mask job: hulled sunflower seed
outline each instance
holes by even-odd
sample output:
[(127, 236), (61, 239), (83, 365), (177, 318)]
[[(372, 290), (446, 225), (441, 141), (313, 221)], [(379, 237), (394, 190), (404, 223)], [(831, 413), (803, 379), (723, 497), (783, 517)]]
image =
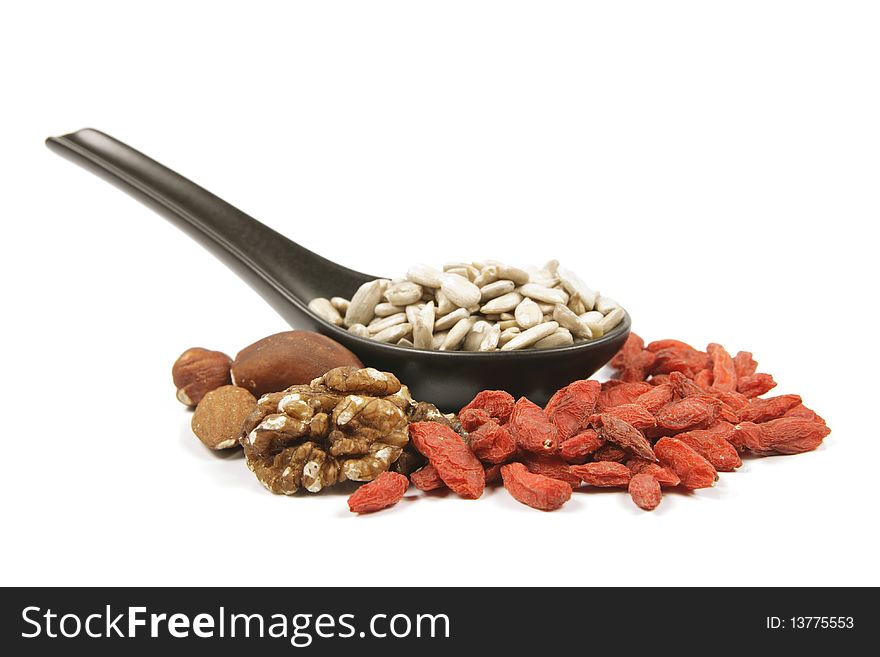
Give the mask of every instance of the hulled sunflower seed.
[(522, 295), (516, 292), (511, 292), (502, 295), (491, 300), (480, 308), (480, 312), (487, 314), (508, 312), (513, 310), (521, 303), (523, 299)]
[(374, 312), (375, 308), (381, 300), (383, 292), (383, 284), (381, 280), (375, 280), (361, 285), (353, 296), (345, 315), (344, 321), (346, 326), (351, 326), (354, 324), (368, 324), (374, 316)]
[(381, 318), (387, 317), (405, 311), (405, 307), (396, 305), (386, 302), (382, 302), (377, 305), (374, 310), (375, 316)]
[(368, 338), (371, 335), (369, 329), (365, 325), (361, 324), (354, 324), (348, 328), (348, 332), (349, 332), (360, 337)]
[(398, 346), (409, 347), (413, 347), (414, 343), (408, 339), (406, 338), (401, 338), (397, 343)]
[(438, 290), (436, 294), (437, 309), (436, 312), (437, 316), (443, 316), (457, 309), (455, 304), (452, 303), (442, 291)]
[(451, 351), (460, 349), (464, 340), (471, 329), (472, 320), (469, 318), (465, 318), (456, 323), (449, 331), (439, 350)]
[(570, 297), (568, 304), (568, 308), (577, 315), (579, 315), (586, 312), (586, 308), (581, 298), (579, 293), (572, 293)]
[(604, 316), (601, 312), (593, 310), (579, 315), (579, 319), (583, 322), (589, 324), (593, 324), (597, 323), (602, 320)]
[(405, 312), (402, 312), (382, 318), (378, 318), (374, 320), (368, 325), (368, 329), (371, 335), (375, 335), (391, 327), (402, 324), (407, 323), (407, 318)]
[(418, 315), (421, 310), (426, 304), (416, 305), (418, 304), (411, 304), (406, 307), (404, 311), (407, 318), (407, 322), (414, 325), (416, 321)]
[(539, 349), (569, 346), (575, 343), (571, 332), (565, 328), (559, 328), (552, 334), (540, 340), (534, 344), (534, 348)]
[(599, 323), (602, 327), (604, 333), (608, 333), (619, 324), (623, 320), (625, 313), (623, 309), (619, 307), (611, 309)]
[(508, 279), (512, 281), (517, 285), (523, 285), (529, 283), (529, 273), (525, 270), (503, 264), (494, 265), (499, 279)]
[(419, 284), (409, 281), (405, 281), (391, 286), (385, 291), (384, 295), (387, 301), (396, 306), (406, 306), (415, 303), (421, 299), (423, 292), (423, 288)]
[(460, 320), (468, 318), (470, 314), (466, 308), (459, 308), (435, 320), (434, 329), (435, 331), (439, 330), (441, 331), (450, 329)]
[(514, 312), (515, 319), (518, 325), (523, 329), (527, 329), (537, 325), (541, 322), (543, 314), (539, 306), (531, 299), (525, 297), (516, 308)]
[(517, 327), (509, 327), (502, 330), (499, 337), (499, 345), (503, 347), (506, 344), (521, 334), (521, 330)]
[(474, 284), (481, 288), (498, 280), (497, 268), (490, 265), (488, 265), (483, 267), (478, 276), (473, 280)]
[(498, 297), (513, 292), (516, 286), (514, 282), (509, 280), (499, 280), (488, 284), (480, 288), (482, 303)]
[(481, 343), (479, 347), (479, 351), (484, 352), (497, 350), (501, 333), (501, 328), (497, 325), (491, 325), (484, 335)]
[(423, 286), (431, 288), (439, 288), (441, 272), (427, 265), (419, 264), (409, 268), (406, 277), (408, 280)]
[(560, 326), (569, 330), (573, 335), (583, 338), (592, 338), (592, 332), (588, 326), (580, 320), (578, 316), (569, 308), (561, 304), (557, 304), (554, 309), (553, 318)]
[(376, 341), (389, 343), (393, 342), (396, 343), (401, 339), (407, 337), (411, 332), (412, 328), (410, 324), (406, 323), (391, 326), (371, 336)]
[(616, 308), (619, 308), (619, 304), (613, 299), (608, 297), (600, 296), (596, 302), (595, 309), (604, 314), (602, 315), (606, 315)]
[(334, 307), (331, 301), (325, 298), (315, 298), (310, 301), (308, 305), (309, 309), (324, 320), (334, 325), (339, 326), (343, 324), (343, 319), (336, 307)]
[(503, 320), (498, 322), (497, 324), (502, 330), (506, 330), (506, 329), (515, 327), (519, 328), (518, 322), (514, 319), (515, 320)]
[(594, 308), (597, 296), (597, 293), (589, 288), (583, 281), (583, 280), (570, 270), (563, 268), (558, 268), (558, 275), (564, 289), (571, 295), (578, 294), (585, 307), (586, 311), (590, 311)]
[(552, 304), (560, 303), (565, 304), (568, 302), (569, 296), (565, 291), (560, 289), (547, 287), (533, 283), (528, 283), (519, 287), (519, 291), (523, 296), (528, 297), (534, 300)]
[(484, 320), (477, 320), (471, 327), (469, 332), (465, 338), (463, 346), (463, 350), (468, 351), (477, 351), (482, 343), (484, 337), (486, 333), (492, 326), (490, 323)]
[(434, 333), (432, 340), (432, 349), (439, 350), (446, 338), (448, 331), (442, 331)]
[(416, 347), (422, 349), (431, 349), (433, 344), (433, 335), (435, 319), (435, 310), (433, 302), (428, 302), (417, 314), (413, 326), (413, 342)]
[(552, 334), (559, 328), (559, 324), (554, 321), (550, 321), (538, 325), (524, 331), (503, 346), (501, 350), (508, 351), (522, 349), (533, 345), (544, 338)]
[(330, 299), (331, 304), (342, 314), (346, 312), (349, 305), (349, 300), (341, 297), (334, 297)]
[(440, 282), (441, 290), (452, 303), (462, 308), (467, 308), (479, 304), (481, 295), (480, 289), (465, 277), (455, 274), (447, 273), (440, 276)]

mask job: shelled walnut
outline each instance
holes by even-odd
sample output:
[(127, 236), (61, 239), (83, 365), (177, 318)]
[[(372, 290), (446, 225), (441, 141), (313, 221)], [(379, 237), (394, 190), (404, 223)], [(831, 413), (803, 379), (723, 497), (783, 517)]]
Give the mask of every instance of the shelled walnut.
[[(409, 417), (417, 410), (424, 414), (424, 407), (412, 400), (408, 390), (394, 375), (373, 369), (348, 366), (333, 369), (306, 385), (297, 385), (280, 392), (266, 394), (259, 399), (257, 407), (244, 423), (240, 439), (248, 465), (263, 485), (273, 493), (291, 494), (302, 488), (314, 493), (345, 480), (371, 481), (397, 461), (408, 442)], [(445, 419), (434, 407), (434, 412)]]

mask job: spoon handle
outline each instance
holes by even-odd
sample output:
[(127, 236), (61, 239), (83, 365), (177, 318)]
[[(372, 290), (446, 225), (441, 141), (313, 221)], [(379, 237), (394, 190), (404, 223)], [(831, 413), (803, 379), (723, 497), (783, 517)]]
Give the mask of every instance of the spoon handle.
[(351, 292), (359, 283), (369, 279), (367, 275), (347, 269), (312, 252), (280, 234), (187, 179), (118, 140), (94, 129), (85, 129), (60, 137), (49, 137), (46, 142), (49, 148), (117, 186), (165, 217), (210, 251), (245, 280), (286, 318), (308, 313), (307, 302), (325, 290), (328, 275), (332, 275), (341, 285), (340, 294)]

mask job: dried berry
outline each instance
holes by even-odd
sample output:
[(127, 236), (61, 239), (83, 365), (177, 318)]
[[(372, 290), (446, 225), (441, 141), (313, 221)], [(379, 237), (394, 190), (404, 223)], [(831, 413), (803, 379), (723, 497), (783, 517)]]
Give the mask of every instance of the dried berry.
[(601, 391), (596, 406), (595, 412), (600, 413), (606, 409), (624, 404), (635, 402), (639, 396), (651, 390), (652, 385), (642, 382), (624, 382), (613, 380), (601, 384)]
[(757, 374), (749, 375), (739, 379), (737, 383), (737, 391), (749, 398), (753, 398), (767, 393), (777, 385), (771, 374), (758, 373)]
[[(614, 417), (640, 430), (645, 429), (653, 428), (657, 426), (656, 420), (653, 414), (637, 400), (637, 403), (624, 404), (606, 409), (604, 413)], [(593, 416), (590, 423), (593, 423), (598, 416)]]
[(826, 424), (825, 420), (811, 409), (801, 404), (799, 404), (786, 412), (783, 417), (796, 417), (811, 420), (822, 424)]
[(460, 415), (469, 409), (480, 409), (485, 411), (500, 424), (507, 423), (514, 408), (514, 398), (508, 393), (504, 391), (494, 390), (485, 390), (477, 394), (474, 399), (461, 410)]
[(570, 465), (559, 456), (523, 453), (520, 460), (528, 469), (532, 473), (539, 474), (566, 482), (573, 488), (580, 485), (581, 479), (571, 471)]
[(798, 417), (783, 417), (758, 424), (743, 421), (737, 428), (738, 444), (757, 454), (796, 454), (816, 449), (830, 432), (826, 425), (812, 420)]
[(414, 472), (410, 476), (410, 480), (415, 487), (423, 491), (430, 491), (445, 488), (446, 486), (435, 467), (429, 463), (420, 469)]
[(695, 385), (696, 385), (703, 390), (707, 391), (713, 388), (714, 380), (714, 375), (712, 371), (713, 370), (705, 369), (696, 373), (693, 380)]
[(558, 448), (558, 433), (556, 427), (550, 422), (541, 408), (522, 396), (516, 403), (510, 416), (509, 427), (518, 447), (526, 451), (537, 453), (552, 453)]
[(710, 343), (706, 349), (711, 358), (712, 362), (712, 376), (713, 380), (712, 385), (716, 390), (723, 391), (735, 391), (737, 384), (737, 376), (733, 359), (727, 351), (720, 344), (714, 343)]
[(680, 485), (680, 479), (673, 471), (658, 464), (640, 459), (632, 459), (626, 462), (626, 465), (634, 475), (642, 473), (648, 474), (654, 477), (661, 486), (672, 487)]
[(605, 442), (594, 429), (587, 429), (582, 432), (562, 442), (560, 449), (560, 454), (563, 459), (571, 463), (576, 463), (581, 462), (605, 444)]
[(518, 463), (511, 463), (501, 467), (500, 471), (505, 487), (514, 499), (524, 504), (540, 510), (548, 511), (557, 509), (570, 499), (572, 490), (570, 485), (560, 480), (529, 472), (525, 465)]
[[(675, 437), (709, 461), (717, 471), (732, 471), (742, 465), (741, 459), (735, 447), (725, 439), (724, 434), (705, 430), (694, 430), (687, 432), (679, 433)], [(729, 425), (730, 429), (729, 435), (733, 433), (733, 426)]]
[(468, 438), (471, 451), (482, 461), (486, 463), (496, 464), (503, 463), (509, 460), (516, 454), (517, 448), (516, 442), (506, 426), (500, 426), (495, 420), (490, 420), (469, 434)]
[(444, 483), (457, 494), (468, 499), (476, 499), (482, 494), (485, 484), (485, 476), (483, 467), (477, 458), (464, 442), (461, 437), (449, 428), (437, 423), (427, 422), (418, 422), (410, 424), (410, 434), (414, 445), (429, 461), (437, 470)]
[(598, 416), (598, 433), (604, 440), (612, 442), (624, 449), (630, 451), (636, 456), (652, 461), (656, 459), (650, 444), (641, 432), (630, 424), (607, 413), (603, 413)]
[(485, 478), (486, 486), (493, 484), (501, 480), (501, 464), (492, 464), (490, 465), (486, 465), (484, 469)]
[(571, 471), (587, 484), (598, 487), (623, 487), (627, 486), (632, 476), (632, 472), (623, 464), (615, 462), (605, 461), (571, 466)]
[(774, 419), (782, 417), (785, 413), (797, 406), (802, 404), (801, 396), (790, 394), (762, 399), (752, 399), (747, 406), (745, 406), (738, 411), (738, 416), (740, 421), (747, 422), (762, 423)]
[(656, 415), (662, 407), (673, 400), (674, 388), (670, 383), (656, 385), (651, 389), (637, 397), (634, 403), (641, 405), (649, 411), (652, 415)]
[(684, 443), (674, 438), (663, 437), (654, 446), (654, 451), (662, 466), (670, 469), (679, 477), (683, 486), (690, 489), (695, 489), (713, 486), (717, 478), (717, 473), (714, 467), (703, 457)]
[(663, 408), (657, 415), (657, 421), (659, 426), (676, 432), (708, 426), (715, 421), (721, 411), (721, 401), (704, 397), (690, 396), (680, 400), (672, 402)]
[(733, 358), (733, 363), (737, 379), (738, 380), (755, 374), (758, 364), (754, 359), (752, 353), (747, 351), (739, 351)]
[(349, 497), (348, 504), (351, 512), (360, 514), (378, 511), (396, 504), (402, 499), (408, 487), (409, 481), (404, 475), (392, 472), (383, 472), (375, 480), (363, 485)]
[(474, 431), (478, 428), (492, 419), (488, 412), (479, 408), (468, 408), (459, 413), (458, 418), (463, 429), (468, 432)]
[(626, 460), (628, 455), (627, 451), (615, 444), (605, 444), (593, 453), (593, 461), (598, 462), (622, 462)]
[(597, 380), (580, 380), (574, 382), (558, 391), (552, 396), (545, 409), (546, 416), (557, 429), (559, 441), (563, 441), (573, 436), (586, 426), (588, 419), (595, 409), (602, 388)]
[(651, 474), (643, 473), (633, 475), (629, 482), (628, 489), (632, 499), (636, 505), (645, 510), (650, 511), (654, 509), (659, 505), (662, 498), (662, 494), (660, 484)]

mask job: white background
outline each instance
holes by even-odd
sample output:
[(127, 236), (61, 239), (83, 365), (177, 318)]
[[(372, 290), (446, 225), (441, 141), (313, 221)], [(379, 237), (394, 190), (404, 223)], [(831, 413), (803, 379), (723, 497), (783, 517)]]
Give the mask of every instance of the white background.
[[(286, 584), (564, 584), (880, 585), (877, 562), (877, 261), (880, 16), (871, 2), (444, 2), (185, 3), (154, 1), (139, 8), (117, 2), (6, 3), (0, 23), (2, 74), (2, 367), (3, 455), (0, 467), (0, 581), (4, 584)], [(796, 457), (751, 460), (711, 490), (667, 495), (655, 513), (640, 512), (622, 492), (581, 494), (557, 513), (536, 513), (495, 489), (476, 502), (411, 493), (395, 509), (366, 518), (349, 515), (343, 494), (274, 498), (260, 487), (239, 457), (209, 453), (189, 432), (189, 415), (175, 400), (169, 367), (181, 350), (196, 344), (231, 352), (286, 326), (248, 287), (176, 228), (120, 192), (43, 148), (43, 138), (88, 126), (99, 128), (144, 151), (306, 246), (356, 269), (391, 275), (413, 263), (492, 257), (525, 264), (557, 258), (628, 308), (641, 335), (752, 350), (783, 393), (799, 392), (834, 428), (821, 450)]]

